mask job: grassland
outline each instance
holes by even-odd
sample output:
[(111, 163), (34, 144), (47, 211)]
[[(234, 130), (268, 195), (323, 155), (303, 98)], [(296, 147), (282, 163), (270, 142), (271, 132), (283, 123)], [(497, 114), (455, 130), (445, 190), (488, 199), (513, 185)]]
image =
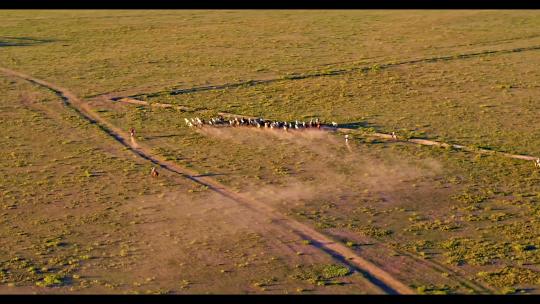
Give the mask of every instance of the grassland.
[(246, 88), (236, 88), (177, 95), (164, 94), (147, 98), (149, 102), (156, 101), (183, 105), (195, 108), (221, 109), (228, 112), (279, 119), (304, 119), (315, 116), (343, 124), (357, 123), (388, 133), (395, 131), (402, 135), (408, 135), (514, 153), (540, 155), (537, 143), (540, 139), (540, 126), (537, 120), (535, 97), (540, 93), (537, 82), (539, 72), (534, 68), (539, 57), (537, 51), (519, 53), (494, 55), (476, 58), (451, 60), (434, 63), (422, 63), (385, 69), (379, 71), (355, 72), (344, 75), (312, 78), (290, 81), (285, 80), (270, 84), (264, 84)]
[[(167, 159), (216, 180), (231, 189), (254, 198), (350, 247), (419, 293), (539, 293), (540, 271), (538, 267), (540, 172), (522, 160), (375, 139), (356, 133), (348, 150), (339, 134), (315, 133), (296, 136), (242, 129), (191, 130), (183, 124), (184, 117), (209, 117), (220, 111), (278, 119), (308, 119), (313, 116), (368, 131), (392, 132), (501, 151), (539, 156), (540, 129), (535, 112), (538, 92), (539, 13), (532, 11), (35, 11), (1, 11), (0, 56), (3, 66), (57, 83), (78, 94), (109, 123), (124, 130), (137, 129), (136, 140)], [(320, 250), (308, 239), (300, 238), (272, 222), (169, 172), (157, 180), (148, 177), (151, 164), (123, 148), (96, 125), (82, 119), (51, 92), (22, 81), (3, 77), (1, 83), (0, 139), (2, 208), (1, 238), (7, 241), (0, 251), (0, 292), (161, 293), (378, 293), (357, 271), (352, 273)], [(143, 100), (189, 106), (190, 111), (113, 103), (99, 94), (114, 96), (136, 95)], [(225, 84), (224, 88), (172, 95), (173, 90)], [(226, 85), (249, 80), (273, 80), (263, 84), (238, 86)]]
[[(537, 274), (534, 258), (538, 244), (536, 206), (539, 191), (538, 182), (540, 175), (529, 162), (496, 156), (486, 156), (452, 150), (373, 140), (356, 136), (352, 157), (345, 147), (327, 147), (341, 141), (339, 137), (332, 141), (333, 137), (299, 140), (295, 138), (282, 138), (247, 130), (230, 130), (194, 132), (176, 121), (194, 115), (176, 110), (129, 106), (108, 103), (101, 106), (105, 114), (114, 124), (128, 128), (131, 123), (144, 128), (137, 139), (157, 147), (155, 152), (204, 174), (215, 174), (215, 178), (241, 192), (247, 192), (278, 207), (284, 212), (311, 224), (372, 258), (392, 271), (394, 264), (389, 264), (388, 256), (380, 258), (380, 252), (386, 250), (389, 256), (403, 250), (424, 259), (432, 260), (474, 281), (485, 282), (485, 273), (496, 272), (502, 267), (512, 267), (513, 271), (528, 269)], [(396, 274), (420, 289), (435, 292), (454, 292), (465, 293), (471, 291), (459, 284), (448, 282), (429, 287), (434, 282), (445, 281), (446, 270), (427, 277), (426, 271), (398, 269)], [(494, 292), (502, 292), (505, 287), (527, 291), (537, 284), (535, 276), (513, 280), (513, 273), (494, 286)], [(386, 243), (391, 249), (377, 245)], [(161, 137), (152, 134), (167, 134)]]
[[(378, 292), (365, 285), (363, 277), (355, 274), (315, 277), (313, 283), (291, 276), (295, 269), (334, 269), (332, 258), (316, 256), (301, 241), (285, 234), (279, 239), (268, 239), (268, 233), (253, 228), (253, 223), (234, 221), (247, 213), (224, 200), (207, 196), (205, 190), (184, 180), (170, 178), (151, 180), (148, 174), (151, 164), (145, 163), (118, 145), (95, 125), (84, 120), (73, 111), (63, 106), (61, 100), (53, 94), (24, 82), (2, 77), (2, 89), (5, 93), (1, 116), (2, 138), (2, 218), (1, 238), (5, 241), (0, 255), (1, 293), (251, 293), (256, 292), (287, 293), (348, 292), (353, 293)], [(284, 234), (278, 229), (274, 229), (273, 236)]]
[(175, 87), (184, 88), (200, 85), (228, 83), (244, 80), (280, 77), (287, 74), (339, 67), (344, 64), (373, 63), (411, 58), (451, 54), (526, 41), (539, 41), (537, 12), (531, 11), (343, 11), (226, 11), (140, 11), (1, 11), (0, 16), (2, 20), (1, 41), (7, 44), (16, 44), (19, 38), (34, 38), (36, 43), (26, 46), (2, 47), (0, 58), (6, 67), (24, 71), (33, 75), (70, 88), (81, 97), (124, 90), (141, 93)]

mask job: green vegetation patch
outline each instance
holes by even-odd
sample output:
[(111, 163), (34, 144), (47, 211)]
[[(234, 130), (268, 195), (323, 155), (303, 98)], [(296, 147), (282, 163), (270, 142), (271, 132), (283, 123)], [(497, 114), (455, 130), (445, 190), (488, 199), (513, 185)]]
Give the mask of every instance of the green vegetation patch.
[(325, 285), (339, 285), (343, 284), (335, 279), (347, 276), (351, 273), (350, 269), (344, 266), (335, 264), (324, 264), (320, 265), (316, 264), (317, 265), (302, 266), (298, 268), (292, 276), (295, 279), (299, 280), (306, 281), (314, 285), (324, 286)]
[(540, 284), (540, 272), (532, 270), (527, 268), (521, 267), (515, 267), (507, 266), (495, 271), (486, 271), (478, 272), (477, 276), (491, 285), (501, 288), (513, 286), (518, 285), (536, 285)]

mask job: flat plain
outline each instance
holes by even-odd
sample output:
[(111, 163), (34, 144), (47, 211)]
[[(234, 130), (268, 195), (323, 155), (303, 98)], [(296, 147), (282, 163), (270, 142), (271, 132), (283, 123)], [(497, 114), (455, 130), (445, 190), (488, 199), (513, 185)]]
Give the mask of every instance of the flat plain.
[[(321, 293), (518, 294), (539, 293), (540, 170), (529, 160), (507, 157), (511, 154), (540, 157), (540, 123), (538, 119), (540, 29), (540, 14), (535, 11), (434, 11), (288, 10), (196, 11), (65, 11), (0, 11), (0, 93), (0, 173), (1, 210), (0, 293)], [(206, 119), (222, 113), (291, 121), (317, 118), (338, 124), (338, 129), (290, 131), (249, 128), (189, 128), (183, 118), (200, 117)], [(409, 139), (427, 140), (460, 145), (467, 149), (422, 145)], [(396, 132), (398, 141), (376, 136)], [(149, 176), (152, 166), (161, 174), (156, 179)], [(349, 145), (344, 142), (343, 131), (352, 136)], [(128, 137), (130, 128), (137, 130), (133, 138)], [(138, 104), (121, 102), (136, 99)]]

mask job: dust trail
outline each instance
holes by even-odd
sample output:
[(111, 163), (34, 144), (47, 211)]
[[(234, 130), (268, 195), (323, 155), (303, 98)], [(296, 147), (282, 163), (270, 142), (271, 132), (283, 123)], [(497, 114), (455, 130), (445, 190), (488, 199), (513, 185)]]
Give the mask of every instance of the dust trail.
[(353, 151), (349, 143), (349, 141), (347, 138), (345, 144), (347, 148), (347, 150), (351, 153), (353, 153)]
[[(141, 201), (136, 204), (137, 208), (144, 209), (150, 208), (165, 209), (168, 211), (160, 214), (165, 220), (165, 222), (170, 222), (171, 219), (182, 217), (197, 219), (202, 219), (212, 214), (216, 221), (225, 221), (229, 224), (219, 228), (223, 232), (227, 232), (233, 234), (248, 229), (252, 230), (257, 227), (256, 223), (264, 220), (263, 216), (234, 203), (232, 199), (225, 197), (214, 192), (206, 191), (185, 193), (185, 191), (172, 191), (167, 193), (158, 199), (152, 198), (148, 201)], [(133, 208), (130, 204), (125, 208)]]
[(283, 185), (244, 187), (243, 192), (263, 201), (274, 203), (294, 203), (300, 200), (309, 200), (314, 198), (327, 199), (338, 196), (355, 196), (365, 191), (378, 193), (382, 196), (395, 192), (398, 187), (419, 179), (439, 174), (442, 169), (440, 163), (432, 159), (415, 162), (408, 162), (396, 158), (392, 159), (379, 158), (361, 153), (359, 149), (353, 150), (354, 142), (344, 143), (339, 138), (328, 132), (316, 130), (290, 131), (249, 128), (202, 128), (197, 130), (202, 134), (227, 141), (231, 141), (243, 145), (260, 146), (271, 149), (279, 142), (283, 142), (317, 156), (314, 160), (307, 161), (300, 153), (297, 157), (302, 161), (303, 179), (294, 175), (282, 177)]
[(131, 144), (132, 144), (134, 148), (139, 148), (139, 146), (136, 141), (136, 140), (132, 135), (130, 138)]

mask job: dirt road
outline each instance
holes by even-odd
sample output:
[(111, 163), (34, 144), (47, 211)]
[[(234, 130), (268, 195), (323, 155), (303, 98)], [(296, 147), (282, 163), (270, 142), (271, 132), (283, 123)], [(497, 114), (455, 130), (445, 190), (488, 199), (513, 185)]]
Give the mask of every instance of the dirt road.
[(10, 69), (0, 68), (4, 74), (21, 78), (51, 90), (61, 97), (65, 105), (74, 109), (77, 113), (90, 122), (98, 126), (115, 140), (139, 156), (171, 172), (201, 185), (250, 209), (261, 213), (306, 239), (311, 240), (312, 244), (323, 252), (330, 255), (336, 260), (363, 274), (372, 284), (386, 293), (393, 294), (412, 294), (415, 292), (410, 287), (397, 280), (384, 270), (358, 255), (346, 246), (333, 240), (325, 235), (304, 224), (285, 216), (264, 203), (246, 196), (238, 194), (216, 181), (207, 176), (200, 176), (197, 172), (184, 168), (153, 153), (150, 147), (131, 140), (129, 133), (114, 126), (103, 119), (84, 102), (68, 90), (59, 86)]

